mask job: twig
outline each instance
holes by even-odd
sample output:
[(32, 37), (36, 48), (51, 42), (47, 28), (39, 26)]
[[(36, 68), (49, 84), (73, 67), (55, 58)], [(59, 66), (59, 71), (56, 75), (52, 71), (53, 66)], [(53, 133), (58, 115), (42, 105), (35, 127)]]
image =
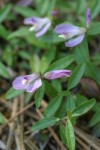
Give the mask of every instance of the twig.
[(96, 150), (100, 150), (100, 147), (96, 144), (94, 144), (96, 143), (92, 141), (89, 137), (90, 136), (86, 137), (88, 136), (81, 130), (76, 127), (74, 128), (76, 135), (77, 135), (81, 138), (87, 143), (89, 144), (87, 145), (89, 145)]
[[(19, 129), (18, 131), (20, 131), (19, 134), (19, 140), (20, 148), (21, 150), (25, 150), (24, 144), (23, 133), (23, 126), (24, 118), (24, 114), (21, 114), (19, 120), (18, 130)], [(20, 97), (20, 111), (23, 110), (24, 104), (24, 97), (23, 93)]]
[(17, 113), (16, 114), (16, 115), (9, 119), (5, 124), (0, 127), (0, 134), (3, 129), (4, 128), (11, 122), (15, 120), (16, 118), (17, 117), (23, 113), (28, 109), (33, 106), (34, 102), (31, 103), (27, 106), (22, 109), (22, 110)]
[[(13, 141), (13, 137), (15, 125), (15, 122), (11, 122), (13, 123), (10, 123), (10, 129), (8, 138), (7, 143), (6, 149), (9, 150), (11, 150), (11, 145)], [(16, 113), (18, 108), (18, 100), (19, 99), (15, 98), (13, 104), (12, 113), (12, 117), (15, 116)]]
[(87, 144), (82, 141), (77, 135), (76, 138), (76, 139), (79, 144), (87, 150), (88, 148)]

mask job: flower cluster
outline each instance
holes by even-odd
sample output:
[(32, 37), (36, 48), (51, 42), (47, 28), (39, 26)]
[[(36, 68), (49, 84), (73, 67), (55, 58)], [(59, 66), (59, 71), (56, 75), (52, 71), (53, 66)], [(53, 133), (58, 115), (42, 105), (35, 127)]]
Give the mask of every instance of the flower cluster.
[[(12, 84), (15, 89), (20, 90), (27, 90), (25, 91), (32, 93), (30, 92), (35, 92), (38, 88), (42, 86), (42, 82), (39, 74), (34, 73), (34, 74), (24, 76), (20, 76), (15, 79)], [(65, 77), (69, 77), (71, 75), (71, 71), (69, 70), (56, 70), (48, 72), (43, 75), (43, 78), (50, 80), (61, 78)]]
[[(59, 37), (64, 38), (64, 39), (69, 41), (65, 42), (65, 45), (68, 47), (73, 47), (81, 43), (83, 40), (85, 36), (85, 34), (87, 30), (90, 26), (91, 20), (91, 15), (90, 8), (88, 8), (86, 14), (86, 28), (80, 27), (70, 24), (61, 24), (55, 27), (55, 32), (59, 34)], [(50, 27), (51, 25), (51, 20), (48, 18), (47, 18), (31, 17), (30, 18), (26, 18), (24, 21), (24, 24), (28, 25), (32, 25), (29, 29), (30, 31), (34, 31), (32, 30), (36, 31), (36, 32), (35, 36), (38, 37), (39, 37), (46, 33)]]

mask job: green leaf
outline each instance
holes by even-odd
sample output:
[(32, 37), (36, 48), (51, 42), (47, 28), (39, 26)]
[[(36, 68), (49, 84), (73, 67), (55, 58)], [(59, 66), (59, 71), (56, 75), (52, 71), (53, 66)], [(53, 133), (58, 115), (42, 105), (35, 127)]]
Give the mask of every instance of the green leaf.
[(80, 64), (76, 67), (72, 73), (71, 77), (69, 78), (68, 87), (69, 90), (75, 87), (79, 82), (85, 70), (85, 65), (86, 64), (82, 63)]
[(93, 19), (100, 13), (100, 0), (96, 0), (95, 2), (94, 0), (94, 4), (92, 8), (92, 14), (91, 12), (92, 16), (92, 20)]
[(25, 90), (15, 90), (14, 88), (10, 88), (6, 94), (5, 95), (6, 100), (7, 99), (11, 99), (22, 94), (24, 91)]
[(75, 108), (75, 102), (74, 95), (73, 95), (70, 93), (67, 97), (67, 104), (66, 109), (67, 107), (67, 112), (70, 112), (74, 110)]
[(61, 139), (66, 146), (67, 144), (65, 131), (65, 128), (62, 124), (61, 126), (60, 124), (59, 129)]
[(40, 107), (41, 103), (42, 99), (43, 100), (44, 93), (45, 87), (44, 89), (44, 84), (42, 82), (42, 85), (37, 91), (35, 95), (35, 103), (37, 108)]
[(0, 25), (0, 37), (4, 37), (2, 38), (7, 39), (8, 33), (7, 29), (2, 25)]
[(85, 63), (89, 61), (89, 54), (88, 43), (86, 39), (84, 39), (81, 44), (78, 45), (75, 49), (74, 56), (75, 54), (75, 59), (77, 62), (79, 64), (83, 62), (85, 62)]
[(68, 118), (68, 121), (67, 121), (65, 130), (67, 142), (69, 150), (75, 150), (75, 139), (74, 130), (71, 122)]
[(55, 115), (53, 114), (57, 111), (61, 104), (62, 100), (62, 96), (56, 96), (53, 100), (52, 99), (46, 108), (45, 112), (44, 113), (46, 117), (51, 117), (53, 115)]
[(96, 125), (96, 124), (100, 122), (100, 111), (97, 111), (93, 116), (91, 120), (90, 121), (89, 126), (92, 127)]
[(73, 110), (72, 115), (73, 117), (82, 115), (89, 111), (95, 104), (96, 103), (95, 99), (90, 99), (92, 100), (89, 100), (85, 102), (84, 102), (80, 105), (77, 107), (75, 107), (77, 108)]
[(5, 5), (0, 11), (0, 23), (2, 23), (7, 17), (11, 10), (12, 6), (13, 5), (8, 4), (10, 5)]
[(88, 32), (88, 35), (96, 35), (100, 34), (100, 22), (95, 22), (97, 23), (93, 23), (90, 28)]
[(0, 63), (0, 76), (1, 76), (8, 79), (11, 77), (5, 65), (1, 62)]
[[(39, 15), (35, 12), (37, 11), (35, 11), (31, 8), (26, 7), (28, 8), (20, 6), (15, 6), (14, 9), (16, 12), (24, 17), (38, 16)], [(26, 10), (27, 8), (27, 12)]]
[(57, 94), (58, 93), (56, 89), (52, 86), (52, 84), (45, 80), (44, 79), (45, 88), (46, 86), (45, 91), (46, 93), (49, 97), (54, 98)]
[(30, 34), (30, 33), (27, 27), (23, 27), (19, 28), (19, 29), (15, 31), (10, 34), (9, 33), (8, 40), (9, 40), (13, 38), (19, 37), (23, 37), (23, 38), (28, 35)]
[(47, 70), (48, 71), (52, 70), (63, 69), (70, 65), (74, 60), (74, 56), (72, 55), (68, 55), (70, 56), (65, 57), (61, 59), (60, 59), (52, 64), (51, 64)]
[(60, 120), (57, 118), (51, 117), (53, 118), (48, 118), (42, 119), (34, 124), (32, 127), (32, 131), (34, 131), (44, 129), (55, 124)]
[(2, 124), (6, 123), (6, 119), (4, 115), (0, 112), (0, 124)]

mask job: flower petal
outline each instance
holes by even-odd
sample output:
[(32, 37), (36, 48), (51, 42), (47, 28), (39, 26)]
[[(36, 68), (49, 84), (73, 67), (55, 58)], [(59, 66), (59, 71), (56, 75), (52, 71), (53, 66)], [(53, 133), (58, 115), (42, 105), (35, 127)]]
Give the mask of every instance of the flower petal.
[(81, 35), (80, 35), (77, 37), (68, 41), (69, 42), (65, 42), (65, 45), (68, 47), (73, 47), (79, 44), (83, 41), (85, 35), (83, 34)]
[(41, 85), (42, 87), (42, 82), (40, 78), (36, 80), (35, 79), (34, 83), (33, 83), (28, 86), (26, 91), (32, 93), (30, 92), (35, 92)]
[(21, 90), (19, 89), (26, 89), (29, 85), (31, 81), (36, 79), (38, 77), (37, 74), (30, 74), (32, 75), (20, 76), (18, 77), (13, 81), (12, 86), (13, 84), (13, 88)]
[(59, 34), (63, 34), (66, 35), (68, 33), (75, 32), (75, 33), (80, 31), (80, 27), (72, 25), (73, 24), (61, 24), (57, 26), (56, 25), (55, 32)]
[(37, 36), (35, 37), (40, 37), (41, 36), (47, 32), (51, 25), (51, 22), (48, 22), (40, 31), (35, 34)]
[(51, 71), (44, 74), (44, 78), (47, 79), (51, 79), (49, 80), (60, 78), (66, 77), (64, 76), (69, 77), (71, 74), (71, 70), (54, 70), (56, 71)]
[(87, 28), (89, 28), (91, 23), (91, 13), (90, 8), (88, 8), (86, 14), (86, 20)]

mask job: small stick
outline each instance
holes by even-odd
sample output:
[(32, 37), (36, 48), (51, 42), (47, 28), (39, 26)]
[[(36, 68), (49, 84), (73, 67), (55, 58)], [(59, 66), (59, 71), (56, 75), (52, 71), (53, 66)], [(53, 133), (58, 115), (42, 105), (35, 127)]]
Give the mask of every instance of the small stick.
[(15, 120), (16, 118), (17, 117), (23, 113), (28, 109), (33, 106), (34, 102), (31, 103), (27, 106), (22, 109), (22, 110), (15, 114), (15, 116), (14, 116), (8, 120), (5, 124), (0, 127), (0, 134), (3, 129), (4, 128), (11, 122)]
[[(8, 137), (6, 149), (9, 150), (11, 150), (11, 145), (13, 141), (13, 137), (15, 125), (15, 122), (11, 122), (13, 123), (10, 123), (9, 128), (10, 126), (9, 136)], [(19, 99), (15, 98), (13, 104), (12, 113), (12, 117), (15, 116), (16, 113), (18, 108), (18, 100)]]
[(76, 134), (81, 138), (93, 148), (96, 150), (100, 150), (100, 148), (96, 143), (95, 145), (95, 141), (94, 143), (89, 137), (87, 137), (85, 133), (76, 127), (74, 129)]
[(89, 147), (85, 144), (87, 143), (85, 143), (77, 136), (76, 135), (76, 139), (79, 144), (87, 150), (88, 148)]
[[(19, 135), (19, 140), (20, 148), (21, 150), (25, 150), (24, 143), (23, 130), (23, 128), (24, 116), (25, 115), (21, 114), (19, 120), (18, 130), (19, 129), (18, 131), (20, 131), (18, 135)], [(23, 110), (24, 104), (24, 97), (23, 93), (20, 97), (20, 111)]]

